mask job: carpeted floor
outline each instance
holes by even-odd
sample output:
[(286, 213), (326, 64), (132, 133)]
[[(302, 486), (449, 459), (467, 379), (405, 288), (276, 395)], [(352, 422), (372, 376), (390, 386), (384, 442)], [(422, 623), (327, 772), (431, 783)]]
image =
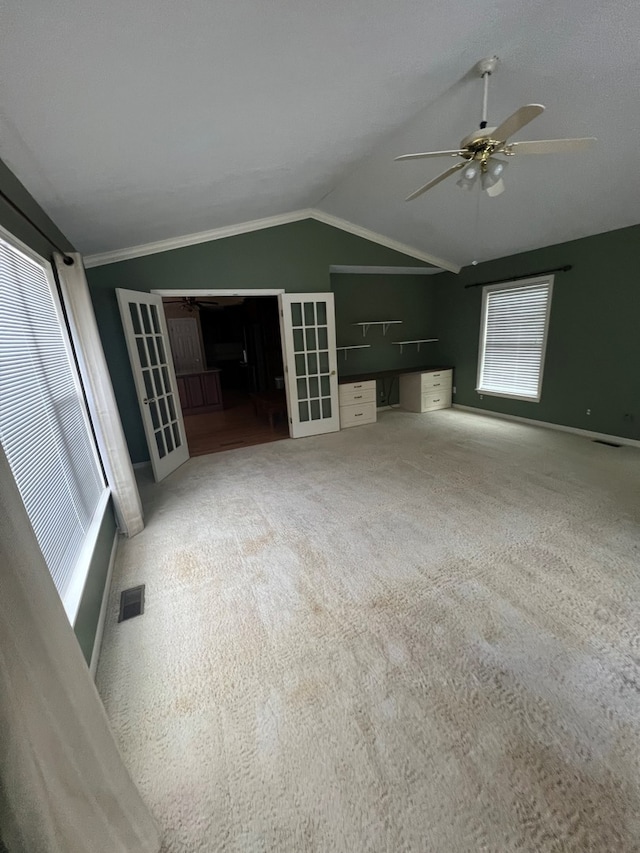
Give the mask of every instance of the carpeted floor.
[[(280, 442), (191, 460), (161, 485), (143, 484), (148, 526), (142, 534), (120, 546), (97, 683), (127, 765), (164, 831), (166, 853), (272, 853), (463, 853), (479, 851), (545, 853), (640, 851), (640, 450), (602, 446), (580, 437), (449, 410), (420, 416), (398, 411), (381, 412), (378, 424), (315, 438)], [(116, 624), (119, 590), (146, 582), (146, 613), (130, 622)]]

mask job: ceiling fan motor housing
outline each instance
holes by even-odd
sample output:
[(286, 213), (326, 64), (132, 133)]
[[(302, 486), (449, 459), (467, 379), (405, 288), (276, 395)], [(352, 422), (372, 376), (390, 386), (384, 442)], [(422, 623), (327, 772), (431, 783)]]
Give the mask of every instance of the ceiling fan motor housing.
[(497, 140), (492, 137), (495, 127), (489, 127), (475, 131), (464, 138), (460, 143), (461, 155), (466, 160), (479, 160), (484, 168), (488, 160), (494, 153), (503, 151), (504, 145), (504, 141)]

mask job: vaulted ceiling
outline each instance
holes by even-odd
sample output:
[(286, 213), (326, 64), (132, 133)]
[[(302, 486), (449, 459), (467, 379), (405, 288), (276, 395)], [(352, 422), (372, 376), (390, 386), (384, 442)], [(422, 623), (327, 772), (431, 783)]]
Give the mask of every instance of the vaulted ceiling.
[[(0, 155), (74, 244), (87, 255), (312, 207), (461, 265), (640, 222), (640, 171), (636, 154), (640, 130), (640, 6), (636, 0), (447, 0), (268, 0), (188, 0), (86, 0), (8, 0), (4, 7), (0, 49)], [(513, 158), (506, 175), (507, 192), (496, 198), (459, 189), (452, 178), (410, 204), (402, 201), (408, 193), (440, 172), (451, 161), (393, 162), (396, 155), (412, 151), (455, 147), (480, 121), (482, 83), (471, 71), (477, 59), (497, 53), (502, 63), (490, 82), (489, 123), (496, 124), (523, 103), (542, 102), (548, 110), (514, 139), (594, 135), (600, 140), (593, 150), (574, 155)]]

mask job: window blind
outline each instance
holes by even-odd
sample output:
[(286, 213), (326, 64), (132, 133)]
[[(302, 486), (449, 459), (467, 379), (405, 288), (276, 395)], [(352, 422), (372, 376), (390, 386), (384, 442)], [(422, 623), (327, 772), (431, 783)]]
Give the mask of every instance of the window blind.
[(526, 399), (536, 401), (540, 399), (545, 346), (550, 304), (552, 278), (523, 284), (492, 286), (485, 288), (483, 296), (483, 316), (477, 391), (485, 393)]
[(104, 497), (105, 487), (89, 427), (83, 398), (60, 310), (47, 267), (34, 260), (0, 237), (0, 439), (42, 552), (63, 602), (74, 577), (86, 536), (97, 509)]

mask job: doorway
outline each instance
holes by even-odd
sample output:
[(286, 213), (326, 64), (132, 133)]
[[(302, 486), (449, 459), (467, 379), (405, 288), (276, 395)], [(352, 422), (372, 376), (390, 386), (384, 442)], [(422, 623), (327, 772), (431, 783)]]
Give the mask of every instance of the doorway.
[(269, 442), (289, 437), (278, 298), (274, 295), (190, 296), (163, 296), (163, 305), (167, 322), (187, 440), (191, 455), (200, 455)]

